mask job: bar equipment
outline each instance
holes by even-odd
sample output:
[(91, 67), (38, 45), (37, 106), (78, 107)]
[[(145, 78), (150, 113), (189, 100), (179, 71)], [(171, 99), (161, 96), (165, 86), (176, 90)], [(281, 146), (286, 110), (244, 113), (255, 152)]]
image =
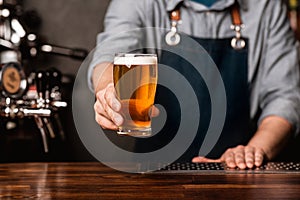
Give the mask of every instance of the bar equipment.
[[(14, 119), (31, 118), (35, 121), (36, 125), (40, 132), (45, 153), (49, 151), (48, 138), (54, 139), (58, 136), (64, 140), (65, 134), (59, 116), (59, 110), (67, 107), (67, 102), (62, 99), (62, 84), (61, 80), (62, 76), (61, 72), (57, 69), (53, 69), (34, 71), (26, 75), (25, 71), (26, 65), (24, 64), (26, 60), (35, 58), (44, 53), (55, 55), (59, 55), (82, 60), (86, 57), (88, 51), (78, 48), (71, 48), (43, 43), (37, 34), (30, 30), (33, 25), (39, 23), (39, 19), (34, 13), (27, 13), (22, 10), (22, 0), (0, 0), (0, 92), (0, 119)], [(27, 20), (30, 14), (33, 21)]]

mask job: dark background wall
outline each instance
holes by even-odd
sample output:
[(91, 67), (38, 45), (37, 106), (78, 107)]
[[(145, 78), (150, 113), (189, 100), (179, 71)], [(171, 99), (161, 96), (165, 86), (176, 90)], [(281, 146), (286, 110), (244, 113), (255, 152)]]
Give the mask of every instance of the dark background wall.
[[(24, 11), (32, 10), (36, 10), (41, 17), (42, 23), (39, 33), (50, 43), (68, 47), (77, 47), (84, 48), (91, 51), (94, 48), (96, 40), (96, 36), (103, 28), (103, 19), (110, 0), (23, 0), (24, 4)], [(62, 57), (49, 56), (46, 58), (48, 62), (42, 62), (40, 67), (58, 67), (63, 73), (75, 75), (81, 63), (82, 62)]]

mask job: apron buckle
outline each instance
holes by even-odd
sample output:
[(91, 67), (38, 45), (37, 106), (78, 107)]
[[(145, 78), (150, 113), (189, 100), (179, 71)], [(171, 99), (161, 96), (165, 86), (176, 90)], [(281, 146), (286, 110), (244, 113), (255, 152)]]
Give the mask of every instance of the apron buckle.
[(166, 34), (165, 40), (168, 45), (173, 46), (174, 46), (180, 43), (180, 35), (176, 32), (178, 31), (172, 31), (172, 30)]
[(243, 49), (246, 45), (246, 44), (245, 40), (241, 37), (241, 29), (245, 28), (244, 27), (244, 24), (239, 24), (241, 25), (231, 25), (231, 29), (235, 31), (236, 34), (234, 38), (232, 38), (231, 43), (232, 48), (236, 49), (237, 50)]
[(166, 34), (165, 39), (166, 43), (171, 46), (174, 46), (180, 43), (180, 35), (179, 35), (177, 26), (181, 23), (180, 11), (179, 10), (175, 10), (170, 13), (171, 25), (171, 30)]

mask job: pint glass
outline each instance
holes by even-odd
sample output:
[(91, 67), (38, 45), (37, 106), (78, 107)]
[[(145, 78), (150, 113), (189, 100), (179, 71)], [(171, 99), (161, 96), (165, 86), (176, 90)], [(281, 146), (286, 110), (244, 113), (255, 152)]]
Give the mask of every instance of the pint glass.
[(154, 54), (125, 54), (120, 53), (115, 55), (114, 61), (113, 76), (115, 89), (122, 106), (121, 113), (124, 119), (124, 123), (119, 127), (118, 134), (128, 135), (138, 137), (144, 137), (151, 136), (151, 109), (154, 103), (154, 101), (157, 83), (157, 56)]

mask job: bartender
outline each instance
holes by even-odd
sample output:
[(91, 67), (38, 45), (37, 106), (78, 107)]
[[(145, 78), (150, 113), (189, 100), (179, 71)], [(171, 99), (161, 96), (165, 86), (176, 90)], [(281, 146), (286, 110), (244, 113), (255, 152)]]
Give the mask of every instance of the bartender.
[[(91, 81), (90, 86), (94, 90), (96, 97), (94, 108), (96, 121), (104, 129), (117, 130), (124, 120), (120, 114), (121, 105), (115, 95), (112, 77), (112, 60), (115, 53), (122, 51), (130, 51), (134, 46), (137, 50), (141, 45), (142, 39), (134, 34), (130, 34), (117, 38), (116, 33), (144, 27), (157, 27), (169, 30), (157, 42), (155, 33), (149, 31), (143, 39), (158, 45), (168, 45), (172, 48), (180, 44), (180, 33), (187, 34), (205, 48), (217, 66), (223, 79), (226, 92), (227, 104), (227, 111), (224, 127), (220, 138), (214, 149), (205, 157), (198, 156), (201, 139), (209, 122), (201, 120), (196, 138), (182, 159), (188, 159), (194, 162), (225, 162), (228, 167), (251, 168), (262, 165), (263, 161), (268, 161), (274, 159), (289, 140), (299, 132), (300, 116), (300, 99), (298, 53), (298, 45), (289, 24), (286, 8), (282, 1), (236, 0), (112, 0), (108, 9), (105, 20), (105, 30), (98, 35), (98, 44), (89, 71)], [(192, 71), (186, 61), (179, 56), (172, 55), (167, 52), (160, 52), (160, 62), (170, 66), (188, 77), (200, 103), (201, 116), (209, 116), (210, 112), (205, 103), (210, 103), (206, 96), (208, 92), (203, 85), (201, 77), (189, 76)], [(158, 88), (156, 101), (171, 99)], [(112, 43), (108, 46), (104, 43), (112, 37)], [(178, 123), (176, 119), (171, 123)]]

